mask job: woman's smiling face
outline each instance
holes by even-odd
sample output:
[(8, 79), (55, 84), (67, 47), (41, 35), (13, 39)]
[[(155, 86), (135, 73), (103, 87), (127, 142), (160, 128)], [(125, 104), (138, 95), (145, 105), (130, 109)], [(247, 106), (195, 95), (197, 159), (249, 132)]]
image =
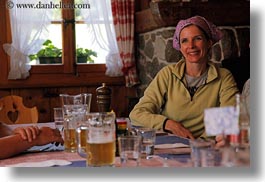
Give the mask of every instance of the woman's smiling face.
[(190, 25), (182, 29), (182, 31), (180, 33), (180, 50), (187, 61), (191, 63), (200, 63), (207, 62), (208, 51), (212, 44), (212, 42), (206, 38), (205, 34), (195, 25)]

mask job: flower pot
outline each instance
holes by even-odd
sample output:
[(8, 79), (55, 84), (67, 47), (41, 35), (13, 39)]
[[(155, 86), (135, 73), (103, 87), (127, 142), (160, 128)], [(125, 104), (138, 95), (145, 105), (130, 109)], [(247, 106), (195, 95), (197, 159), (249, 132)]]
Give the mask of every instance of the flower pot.
[(77, 57), (77, 63), (87, 63), (87, 56), (83, 56), (81, 57)]
[(40, 64), (62, 64), (62, 57), (39, 57)]

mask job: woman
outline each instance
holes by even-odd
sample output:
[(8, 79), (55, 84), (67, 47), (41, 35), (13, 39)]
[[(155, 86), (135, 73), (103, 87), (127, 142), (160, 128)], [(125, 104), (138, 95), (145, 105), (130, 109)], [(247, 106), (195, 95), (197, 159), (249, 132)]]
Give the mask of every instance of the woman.
[(38, 127), (34, 126), (24, 127), (20, 127), (13, 130), (12, 130), (6, 125), (0, 122), (0, 159), (2, 159), (10, 157), (20, 153), (34, 146), (39, 146), (54, 142), (63, 143), (63, 140), (60, 134), (59, 130), (54, 129), (47, 127), (43, 127), (39, 129)]
[[(221, 39), (221, 31), (214, 25), (201, 16), (195, 16), (188, 19), (179, 21), (173, 39), (173, 47), (177, 50), (181, 51), (183, 57), (178, 63), (164, 67), (156, 76), (145, 91), (144, 95), (136, 105), (129, 115), (133, 125), (140, 126), (150, 127), (163, 130), (180, 136), (192, 139), (200, 137), (206, 137), (204, 130), (203, 114), (205, 108), (224, 106), (231, 106), (235, 105), (235, 95), (238, 91), (237, 86), (231, 73), (226, 69), (217, 67), (213, 63), (209, 62), (208, 54), (213, 44)], [(221, 141), (220, 137), (217, 142)]]

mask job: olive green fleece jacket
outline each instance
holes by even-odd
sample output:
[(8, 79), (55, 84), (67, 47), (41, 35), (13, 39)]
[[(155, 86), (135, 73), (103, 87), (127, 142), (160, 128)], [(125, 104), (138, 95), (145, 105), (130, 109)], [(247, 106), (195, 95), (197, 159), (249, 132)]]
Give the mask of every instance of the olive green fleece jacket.
[(135, 106), (129, 116), (133, 126), (137, 126), (152, 127), (150, 128), (162, 129), (164, 121), (168, 119), (174, 120), (182, 123), (184, 127), (190, 130), (195, 138), (200, 137), (206, 137), (204, 130), (204, 121), (203, 123), (204, 109), (207, 108), (214, 107), (231, 106), (235, 106), (235, 94), (239, 92), (235, 81), (231, 73), (227, 69), (218, 67), (210, 62), (208, 63), (209, 67), (206, 83), (198, 88), (195, 94), (192, 98), (185, 86), (185, 61), (181, 59), (178, 63), (166, 66), (160, 70), (154, 79), (145, 90), (144, 95)]

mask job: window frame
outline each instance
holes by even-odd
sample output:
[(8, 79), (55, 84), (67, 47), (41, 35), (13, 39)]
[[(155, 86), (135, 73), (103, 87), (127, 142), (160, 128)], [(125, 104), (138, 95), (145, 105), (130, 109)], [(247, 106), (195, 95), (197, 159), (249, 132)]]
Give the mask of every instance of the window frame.
[[(3, 51), (3, 47), (0, 51), (0, 88), (17, 88), (40, 87), (77, 86), (94, 85), (98, 85), (104, 82), (106, 83), (110, 83), (113, 85), (125, 85), (125, 80), (123, 76), (117, 77), (110, 77), (105, 75), (106, 69), (106, 64), (76, 64), (75, 47), (75, 23), (66, 23), (62, 22), (62, 29), (63, 43), (62, 47), (63, 51), (62, 57), (63, 63), (62, 65), (31, 65), (30, 75), (27, 79), (12, 80), (8, 80), (9, 65), (10, 59), (8, 55)], [(3, 29), (1, 27), (0, 33), (0, 37), (3, 42), (1, 42), (1, 46), (5, 43), (12, 43), (9, 13), (9, 12), (5, 5), (6, 1), (1, 1), (0, 8), (0, 17), (4, 17), (0, 21), (0, 25)], [(75, 16), (74, 9), (63, 9), (62, 12), (63, 21), (66, 20), (72, 20)], [(62, 0), (63, 2), (68, 3), (74, 3), (74, 0)]]

